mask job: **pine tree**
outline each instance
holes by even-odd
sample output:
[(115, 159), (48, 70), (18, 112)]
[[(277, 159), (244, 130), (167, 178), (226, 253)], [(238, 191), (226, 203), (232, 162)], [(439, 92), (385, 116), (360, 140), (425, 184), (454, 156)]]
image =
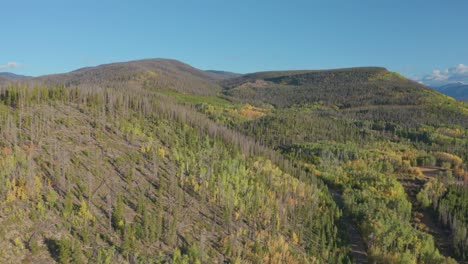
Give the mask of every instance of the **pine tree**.
[(124, 204), (123, 200), (122, 195), (119, 194), (117, 198), (116, 206), (115, 207), (112, 216), (112, 225), (116, 230), (123, 231), (124, 225), (125, 227), (124, 210)]

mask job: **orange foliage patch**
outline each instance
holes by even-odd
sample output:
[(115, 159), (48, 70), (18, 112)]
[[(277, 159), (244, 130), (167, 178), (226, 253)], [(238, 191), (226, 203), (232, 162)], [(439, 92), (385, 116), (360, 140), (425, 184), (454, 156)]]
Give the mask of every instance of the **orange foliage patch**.
[(35, 145), (31, 142), (24, 144), (22, 148), (23, 148), (24, 151), (28, 153), (32, 153), (34, 151), (35, 147)]
[(288, 203), (292, 206), (296, 206), (298, 203), (299, 202), (295, 199), (290, 197), (288, 199)]
[(265, 115), (267, 111), (264, 109), (252, 106), (248, 104), (246, 104), (243, 108), (239, 110), (239, 112), (241, 115), (251, 119), (255, 119), (261, 117)]
[(4, 147), (3, 149), (3, 153), (6, 157), (7, 156), (11, 155), (11, 149), (7, 147)]

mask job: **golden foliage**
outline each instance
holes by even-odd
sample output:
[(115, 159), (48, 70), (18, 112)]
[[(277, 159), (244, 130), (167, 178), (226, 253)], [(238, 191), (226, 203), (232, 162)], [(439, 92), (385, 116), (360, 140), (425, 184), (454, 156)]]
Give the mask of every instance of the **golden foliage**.
[(95, 218), (91, 212), (89, 210), (86, 201), (82, 200), (80, 204), (80, 207), (78, 215), (83, 219), (87, 221), (94, 221)]
[(26, 200), (27, 198), (25, 182), (23, 179), (17, 181), (16, 179), (13, 179), (10, 190), (8, 191), (7, 196), (7, 202), (11, 202), (17, 200), (17, 199), (22, 200)]
[(436, 159), (441, 162), (448, 162), (454, 167), (459, 167), (463, 164), (463, 160), (459, 157), (453, 154), (448, 153), (444, 152), (438, 152), (434, 155), (436, 155)]
[(288, 244), (283, 237), (284, 236), (280, 236), (278, 237), (269, 239), (267, 243), (268, 252), (264, 255), (263, 259), (263, 263), (274, 264), (291, 263), (289, 264), (295, 263), (299, 263), (291, 254), (289, 250), (289, 246)]
[(165, 149), (162, 147), (161, 146), (158, 150), (158, 157), (162, 159), (163, 158), (165, 157), (166, 153)]
[(239, 111), (239, 112), (241, 115), (250, 119), (254, 119), (259, 118), (265, 115), (266, 114), (266, 110), (264, 109), (252, 106), (249, 104), (245, 104)]
[(423, 174), (420, 168), (416, 167), (410, 167), (408, 170), (408, 171), (411, 175), (419, 177), (423, 176)]

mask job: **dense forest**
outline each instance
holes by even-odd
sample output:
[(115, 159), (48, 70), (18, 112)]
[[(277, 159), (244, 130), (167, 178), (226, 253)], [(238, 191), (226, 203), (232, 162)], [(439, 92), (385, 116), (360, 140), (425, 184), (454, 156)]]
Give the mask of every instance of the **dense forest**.
[(0, 89), (0, 224), (0, 262), (119, 263), (452, 263), (468, 261), (468, 108), (466, 104), (440, 94), (382, 68), (364, 68), (317, 71), (268, 72), (243, 75), (200, 71), (182, 63), (164, 60), (146, 60), (82, 69), (74, 72), (6, 83)]

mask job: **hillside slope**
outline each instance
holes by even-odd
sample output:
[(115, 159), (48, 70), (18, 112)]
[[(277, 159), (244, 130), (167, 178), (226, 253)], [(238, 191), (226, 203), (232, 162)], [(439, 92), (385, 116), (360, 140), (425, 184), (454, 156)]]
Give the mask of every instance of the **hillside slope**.
[[(445, 197), (446, 190), (457, 189), (457, 194), (466, 192), (468, 180), (468, 109), (467, 105), (381, 68), (359, 68), (322, 71), (302, 71), (254, 73), (222, 81), (228, 99), (232, 100), (231, 104), (175, 94), (171, 95), (188, 104), (195, 104), (195, 108), (217, 122), (227, 125), (275, 149), (299, 163), (326, 182), (337, 203), (343, 211), (345, 224), (340, 226), (354, 240), (350, 242), (355, 260), (365, 262), (388, 263), (455, 263), (452, 257), (461, 261), (466, 260), (466, 236), (465, 229), (468, 224), (459, 214), (467, 210), (465, 198)], [(424, 175), (424, 166), (431, 166), (441, 173), (436, 177)], [(442, 233), (436, 231), (448, 228), (452, 231)], [(453, 216), (456, 222), (451, 224), (447, 219)], [(453, 204), (441, 206), (439, 201)]]
[(240, 262), (303, 263), (308, 262), (341, 263), (349, 259), (346, 245), (338, 233), (338, 224), (341, 214), (323, 184), (313, 176), (293, 167), (291, 163), (240, 134), (218, 125), (188, 108), (179, 106), (168, 97), (161, 97), (151, 91), (71, 88), (32, 88), (12, 86), (0, 91), (0, 184), (1, 205), (0, 210), (0, 262), (69, 263), (149, 263), (231, 263)]
[[(149, 60), (85, 68), (68, 74), (42, 77), (28, 82), (11, 84), (0, 89), (0, 209), (0, 262), (119, 263), (327, 263), (456, 263), (451, 257), (466, 261), (466, 219), (462, 217), (467, 208), (465, 180), (468, 184), (468, 107), (462, 103), (381, 68), (373, 68), (255, 73), (226, 79), (171, 61)], [(150, 68), (157, 69), (154, 83), (138, 77)], [(451, 229), (448, 236), (439, 239), (430, 228)], [(440, 172), (438, 176), (426, 176), (423, 172), (426, 166)], [(428, 216), (433, 220), (430, 226), (423, 225)]]

